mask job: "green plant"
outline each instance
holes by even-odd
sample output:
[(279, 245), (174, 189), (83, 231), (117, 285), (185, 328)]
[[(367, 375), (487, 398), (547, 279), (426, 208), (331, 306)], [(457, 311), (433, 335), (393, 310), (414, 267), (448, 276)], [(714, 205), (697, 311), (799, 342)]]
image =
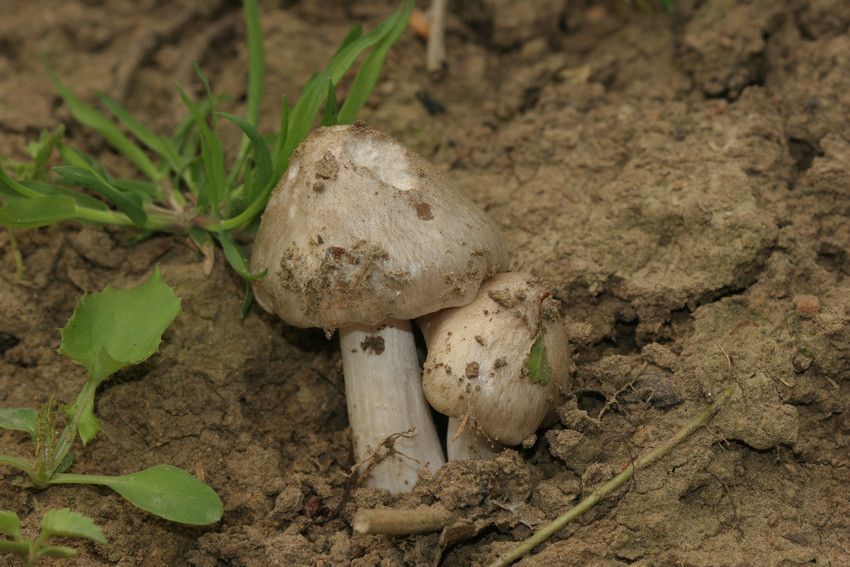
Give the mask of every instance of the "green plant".
[[(262, 275), (250, 273), (243, 253), (237, 244), (239, 235), (253, 230), (271, 192), (287, 168), (292, 151), (306, 138), (321, 112), (320, 125), (352, 123), (377, 82), (387, 52), (406, 27), (414, 0), (405, 0), (400, 8), (366, 35), (359, 25), (353, 27), (325, 68), (312, 77), (291, 109), (283, 99), (280, 106), (279, 130), (265, 137), (257, 131), (263, 92), (264, 57), (257, 0), (243, 0), (249, 55), (246, 117), (215, 111), (221, 97), (213, 95), (205, 75), (195, 67), (208, 95), (196, 103), (178, 86), (189, 114), (168, 137), (153, 132), (116, 101), (101, 93), (98, 101), (112, 117), (79, 98), (48, 68), (51, 79), (75, 120), (96, 132), (135, 168), (142, 178), (116, 178), (92, 157), (63, 142), (61, 129), (45, 134), (29, 149), (34, 162), (16, 168), (17, 180), (0, 169), (0, 226), (15, 228), (41, 227), (68, 220), (92, 224), (136, 227), (143, 235), (158, 231), (187, 234), (207, 257), (218, 241), (229, 264), (248, 281)], [(229, 170), (218, 127), (220, 117), (242, 129), (243, 140)], [(342, 104), (337, 103), (336, 86), (365, 50), (372, 50), (363, 61)], [(48, 172), (47, 165), (55, 148), (63, 163)]]
[(12, 539), (0, 539), (0, 552), (10, 553), (20, 556), (25, 567), (35, 565), (39, 558), (43, 556), (65, 558), (73, 557), (77, 551), (69, 547), (48, 545), (47, 541), (52, 537), (75, 538), (83, 538), (99, 543), (106, 543), (106, 539), (101, 530), (90, 518), (66, 508), (46, 512), (42, 518), (39, 536), (34, 540), (28, 539), (22, 536), (20, 518), (13, 512), (0, 510), (0, 535), (12, 537)]
[(65, 473), (73, 462), (73, 443), (78, 434), (85, 446), (99, 432), (99, 424), (94, 414), (94, 398), (98, 386), (120, 369), (142, 362), (156, 352), (163, 333), (179, 313), (180, 305), (179, 299), (162, 279), (157, 269), (145, 283), (134, 288), (123, 290), (108, 288), (101, 292), (84, 296), (78, 303), (73, 315), (62, 332), (62, 340), (59, 352), (75, 360), (88, 370), (89, 376), (75, 402), (64, 408), (64, 426), (59, 430), (56, 423), (58, 416), (50, 399), (40, 410), (29, 408), (0, 409), (0, 428), (26, 432), (34, 444), (34, 458), (30, 460), (0, 454), (0, 464), (16, 468), (27, 474), (32, 484), (39, 489), (58, 484), (90, 484), (107, 486), (138, 507), (166, 519), (186, 524), (201, 525), (217, 522), (222, 515), (222, 503), (214, 490), (182, 469), (167, 465), (160, 465), (134, 473), (116, 477)]

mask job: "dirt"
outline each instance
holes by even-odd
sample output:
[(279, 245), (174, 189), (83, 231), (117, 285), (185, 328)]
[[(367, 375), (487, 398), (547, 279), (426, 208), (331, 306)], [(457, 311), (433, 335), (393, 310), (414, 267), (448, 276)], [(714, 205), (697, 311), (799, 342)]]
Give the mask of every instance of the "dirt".
[[(530, 2), (517, 13), (509, 1), (469, 2), (448, 17), (448, 70), (440, 81), (425, 76), (423, 44), (410, 33), (403, 35), (362, 118), (427, 156), (500, 224), (512, 256), (510, 267), (542, 276), (562, 303), (577, 352), (575, 384), (555, 423), (531, 448), (505, 451), (493, 461), (451, 462), (401, 498), (353, 485), (347, 473), (353, 465), (337, 343), (318, 331), (297, 331), (258, 309), (240, 320), (241, 287), (219, 256), (209, 276), (185, 239), (160, 235), (131, 246), (128, 232), (69, 226), (15, 232), (26, 268), (27, 282), (17, 281), (9, 232), (0, 232), (0, 405), (13, 407), (72, 400), (84, 371), (57, 354), (58, 334), (82, 291), (139, 283), (157, 263), (182, 300), (183, 312), (166, 335), (160, 355), (115, 377), (101, 389), (96, 406), (104, 432), (76, 458), (75, 471), (116, 475), (167, 462), (197, 473), (218, 490), (226, 504), (223, 521), (209, 529), (180, 527), (141, 513), (103, 488), (58, 486), (39, 493), (14, 487), (12, 470), (0, 470), (0, 508), (16, 510), (31, 530), (44, 509), (68, 506), (93, 517), (104, 529), (109, 545), (83, 545), (72, 565), (328, 565), (483, 564), (579, 500), (639, 455), (665, 440), (730, 385), (734, 398), (712, 423), (525, 559), (525, 565), (645, 565), (846, 564), (850, 555), (850, 412), (850, 8), (840, 0), (681, 0), (669, 15), (651, 2)], [(186, 63), (198, 58), (218, 90), (238, 96), (231, 106), (239, 111), (246, 69), (243, 26), (237, 2), (35, 1), (8, 5), (0, 22), (0, 154), (20, 159), (38, 130), (66, 123), (69, 138), (120, 172), (121, 164), (101, 140), (70, 122), (39, 61), (42, 53), (87, 100), (100, 90), (119, 96), (153, 128), (166, 132), (182, 115), (173, 85), (175, 78), (199, 90)], [(279, 95), (295, 98), (299, 87), (331, 55), (353, 21), (374, 25), (392, 5), (379, 0), (263, 2), (269, 91), (263, 106), (272, 128)], [(475, 523), (465, 537), (442, 550), (436, 534), (397, 538), (352, 533), (351, 518), (358, 506), (437, 504)], [(20, 434), (2, 433), (2, 451), (23, 456), (29, 448)]]

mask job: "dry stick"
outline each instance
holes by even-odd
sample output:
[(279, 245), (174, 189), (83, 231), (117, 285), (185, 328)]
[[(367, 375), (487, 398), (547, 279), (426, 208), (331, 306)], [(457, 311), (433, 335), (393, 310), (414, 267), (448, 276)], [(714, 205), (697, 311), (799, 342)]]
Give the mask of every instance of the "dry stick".
[(8, 242), (13, 256), (16, 270), (16, 274), (18, 281), (26, 281), (26, 272), (22, 254), (18, 245), (17, 240), (12, 229), (7, 229), (8, 231), (9, 238)]
[(366, 534), (405, 535), (427, 533), (440, 530), (457, 520), (457, 515), (445, 509), (442, 505), (437, 504), (430, 506), (424, 506), (412, 509), (360, 509), (355, 513), (352, 523), (354, 530)]
[(426, 51), (426, 68), (429, 73), (437, 72), (442, 70), (446, 60), (445, 36), (446, 24), (447, 0), (432, 0), (430, 30)]
[(635, 470), (644, 468), (657, 461), (668, 453), (676, 446), (713, 418), (730, 396), (732, 391), (731, 387), (723, 391), (709, 407), (687, 424), (666, 442), (640, 457), (615, 477), (601, 486), (586, 498), (510, 551), (497, 558), (489, 567), (505, 567), (520, 559), (538, 545), (545, 541), (571, 521), (592, 508), (598, 503), (624, 484), (633, 476)]

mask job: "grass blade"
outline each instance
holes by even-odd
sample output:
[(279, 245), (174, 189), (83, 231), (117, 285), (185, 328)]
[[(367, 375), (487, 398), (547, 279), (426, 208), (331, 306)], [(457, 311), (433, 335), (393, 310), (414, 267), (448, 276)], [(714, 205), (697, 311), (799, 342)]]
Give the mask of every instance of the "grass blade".
[(284, 156), (287, 160), (294, 150), (308, 135), (312, 127), (315, 117), (327, 98), (326, 84), (332, 79), (325, 72), (312, 77), (308, 82), (295, 106), (290, 114), (286, 140), (283, 151)]
[(379, 43), (365, 61), (356, 75), (354, 82), (339, 112), (337, 123), (342, 124), (349, 124), (355, 121), (357, 115), (364, 105), (378, 80), (388, 51), (406, 29), (413, 6), (412, 0), (402, 6), (400, 15), (387, 35), (383, 37)]
[(138, 226), (143, 226), (147, 220), (147, 215), (142, 208), (142, 202), (138, 195), (126, 194), (115, 187), (103, 178), (84, 168), (72, 166), (60, 166), (53, 169), (59, 176), (62, 182), (68, 184), (81, 186), (99, 193), (110, 201)]
[(149, 129), (113, 99), (104, 94), (99, 94), (98, 97), (102, 104), (137, 138), (147, 147), (158, 154), (169, 166), (174, 173), (178, 175), (186, 168), (182, 159), (166, 138), (161, 137)]
[(220, 214), (219, 208), (223, 200), (225, 189), (224, 156), (221, 139), (214, 133), (206, 121), (205, 114), (202, 114), (200, 106), (192, 101), (182, 88), (178, 86), (180, 96), (192, 115), (196, 127), (200, 135), (201, 157), (201, 163), (206, 176), (206, 183), (198, 185), (199, 193), (199, 204), (209, 203), (211, 216), (217, 219)]
[[(256, 0), (244, 0), (243, 4), (249, 57), (249, 68), (247, 98), (247, 123), (256, 128), (259, 123), (259, 117), (262, 103), (265, 61), (259, 11)], [(243, 148), (247, 142), (247, 138), (243, 143)]]
[(7, 201), (5, 205), (0, 208), (0, 226), (11, 228), (35, 228), (55, 224), (67, 220), (71, 220), (77, 218), (77, 206), (74, 198), (62, 196), (42, 197), (28, 199), (16, 199)]
[(287, 142), (288, 135), (289, 113), (289, 108), (286, 99), (282, 98), (280, 108), (280, 128), (278, 133), (273, 156), (273, 184), (276, 185), (283, 173), (288, 167), (289, 156), (284, 154)]
[(243, 278), (250, 281), (256, 280), (265, 277), (267, 271), (265, 270), (257, 274), (252, 274), (248, 266), (247, 261), (229, 233), (224, 232), (214, 234), (221, 244), (226, 259), (233, 269)]
[(272, 177), (272, 162), (268, 147), (264, 139), (252, 125), (240, 117), (229, 113), (219, 112), (217, 114), (232, 122), (239, 127), (250, 141), (250, 147), (253, 149), (256, 166), (256, 172), (252, 181), (253, 188), (249, 188), (250, 195), (257, 195), (262, 193), (270, 182)]
[(108, 205), (99, 200), (86, 194), (66, 188), (51, 184), (33, 181), (28, 181), (23, 183), (27, 187), (39, 193), (40, 196), (67, 196), (73, 198), (79, 207), (102, 211), (109, 211)]
[(39, 197), (38, 193), (27, 187), (23, 184), (13, 179), (0, 167), (0, 195), (8, 197)]
[(341, 43), (334, 55), (338, 55), (340, 52), (362, 36), (363, 27), (360, 23), (353, 25)]
[(78, 97), (64, 85), (52, 69), (48, 66), (48, 73), (52, 82), (74, 117), (78, 122), (95, 130), (115, 149), (123, 155), (145, 175), (155, 181), (161, 178), (161, 174), (158, 169), (150, 160), (143, 150), (125, 135), (116, 124), (111, 121), (104, 115)]
[(335, 89), (333, 82), (328, 79), (326, 100), (324, 113), (320, 123), (321, 126), (331, 126), (336, 124), (338, 107)]

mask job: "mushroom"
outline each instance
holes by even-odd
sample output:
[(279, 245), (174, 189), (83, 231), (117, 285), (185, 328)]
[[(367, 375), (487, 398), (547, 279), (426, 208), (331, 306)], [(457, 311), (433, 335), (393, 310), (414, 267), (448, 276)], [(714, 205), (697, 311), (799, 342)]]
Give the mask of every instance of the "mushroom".
[(500, 444), (513, 445), (533, 442), (535, 432), (560, 402), (573, 370), (566, 330), (560, 312), (560, 302), (553, 298), (539, 279), (527, 274), (511, 272), (499, 274), (483, 283), (475, 299), (467, 305), (449, 309), (418, 319), (429, 349), (423, 375), (423, 387), (427, 400), (436, 410), (449, 416), (448, 448), (449, 460), (478, 456), (486, 458), (494, 454)]
[(339, 328), (349, 418), (357, 463), (370, 462), (369, 486), (399, 492), (411, 490), (422, 466), (435, 471), (445, 460), (421, 386), (421, 373), (410, 320), (449, 307), (463, 305), (472, 301), (482, 281), (497, 272), (505, 257), (502, 240), (495, 224), (426, 160), (380, 132), (359, 124), (316, 129), (294, 154), (286, 177), (274, 192), (263, 215), (250, 260), (253, 270), (268, 270), (267, 276), (253, 284), (258, 304), (295, 327), (321, 327), (329, 335)]

